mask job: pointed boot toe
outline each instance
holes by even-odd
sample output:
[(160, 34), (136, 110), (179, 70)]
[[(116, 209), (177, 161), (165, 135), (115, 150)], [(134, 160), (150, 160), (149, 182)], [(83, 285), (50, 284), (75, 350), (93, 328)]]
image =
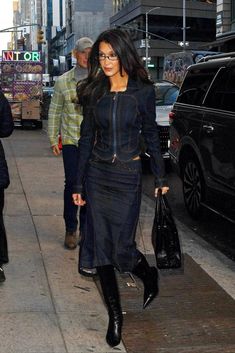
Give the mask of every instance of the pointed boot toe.
[(144, 287), (144, 299), (143, 308), (145, 309), (153, 300), (157, 295), (159, 291), (158, 282), (158, 271), (156, 267), (150, 267), (144, 255), (142, 253), (139, 260), (139, 261), (132, 271), (134, 275), (135, 275), (141, 279), (143, 283)]
[(156, 268), (155, 267), (151, 267), (150, 269), (151, 275), (149, 278), (149, 280), (144, 283), (144, 298), (143, 309), (145, 309), (154, 299), (158, 294), (159, 293), (158, 278), (158, 272)]

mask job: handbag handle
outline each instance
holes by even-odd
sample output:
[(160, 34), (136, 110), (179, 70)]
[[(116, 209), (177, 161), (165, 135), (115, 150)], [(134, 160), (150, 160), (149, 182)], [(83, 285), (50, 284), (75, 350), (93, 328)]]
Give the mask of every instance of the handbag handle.
[(172, 213), (171, 208), (167, 199), (166, 195), (164, 195), (163, 196), (161, 188), (160, 190), (159, 188), (156, 199), (155, 216), (158, 221), (160, 221), (160, 216), (162, 221), (164, 217), (167, 217)]
[(160, 189), (159, 188), (156, 199), (155, 213), (155, 217), (158, 223), (158, 224), (162, 223), (163, 210), (163, 199), (162, 190)]

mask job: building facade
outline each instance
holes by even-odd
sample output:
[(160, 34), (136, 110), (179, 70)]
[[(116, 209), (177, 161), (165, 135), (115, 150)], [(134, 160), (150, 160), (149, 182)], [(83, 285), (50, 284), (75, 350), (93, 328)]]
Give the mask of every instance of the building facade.
[(48, 73), (52, 76), (56, 76), (70, 69), (75, 63), (72, 55), (72, 51), (78, 38), (85, 36), (87, 36), (95, 40), (99, 33), (109, 27), (109, 20), (113, 13), (113, 3), (109, 0), (45, 0), (47, 3), (47, 9), (51, 9), (52, 16), (44, 15), (43, 20), (47, 27), (48, 63)]
[[(14, 25), (33, 24), (37, 24), (32, 26), (26, 27), (28, 32), (24, 34), (25, 42), (25, 48), (28, 50), (38, 50), (42, 51), (45, 65), (45, 72), (53, 76), (58, 75), (71, 68), (75, 63), (73, 62), (72, 53), (76, 40), (83, 36), (87, 36), (95, 40), (99, 33), (109, 27), (109, 22), (110, 18), (113, 14), (113, 3), (109, 0), (19, 0), (15, 0), (16, 4), (14, 14), (15, 21)], [(44, 38), (39, 42), (38, 38), (38, 30), (43, 31)]]
[(212, 49), (215, 49), (221, 52), (230, 52), (235, 51), (235, 0), (217, 0), (217, 4), (216, 27), (216, 41), (212, 42), (209, 47)]
[(110, 24), (109, 25), (110, 18), (113, 14), (113, 5), (112, 1), (108, 0), (66, 0), (66, 44), (65, 53), (67, 66), (71, 67), (72, 63), (72, 59), (71, 52), (74, 47), (75, 43), (80, 37), (87, 36), (94, 40), (96, 39), (99, 33), (108, 28), (109, 28)]
[(158, 0), (113, 0), (115, 14), (111, 17), (110, 23), (112, 27), (119, 27), (128, 29), (134, 41), (140, 55), (145, 61), (147, 56), (149, 70), (154, 80), (162, 77), (162, 72), (164, 57), (167, 54), (184, 50), (198, 50), (215, 39), (216, 9), (216, 4), (214, 0), (201, 1), (193, 0), (174, 0), (170, 1)]
[[(13, 48), (19, 49), (32, 50), (38, 50), (37, 38), (38, 26), (40, 26), (42, 22), (42, 10), (41, 12), (42, 4), (42, 0), (13, 0), (13, 23), (16, 28), (17, 26), (14, 36), (13, 44)], [(19, 42), (20, 44), (19, 38), (24, 40), (20, 43), (25, 43), (19, 47)]]

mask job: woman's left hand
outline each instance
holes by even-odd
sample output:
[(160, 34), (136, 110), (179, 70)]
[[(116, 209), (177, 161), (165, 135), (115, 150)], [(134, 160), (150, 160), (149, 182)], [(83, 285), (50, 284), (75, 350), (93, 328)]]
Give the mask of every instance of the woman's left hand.
[(72, 194), (72, 198), (75, 205), (80, 206), (84, 206), (86, 203), (85, 199), (84, 201), (81, 194)]
[(158, 191), (161, 189), (162, 194), (166, 194), (169, 190), (169, 187), (165, 186), (159, 188), (155, 188), (155, 197), (159, 196), (158, 195)]

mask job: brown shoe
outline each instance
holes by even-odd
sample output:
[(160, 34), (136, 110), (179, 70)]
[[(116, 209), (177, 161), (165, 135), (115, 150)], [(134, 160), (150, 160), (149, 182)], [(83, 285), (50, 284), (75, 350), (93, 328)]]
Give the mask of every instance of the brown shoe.
[(74, 232), (72, 232), (66, 231), (64, 244), (65, 248), (72, 250), (76, 248), (77, 247), (77, 243), (78, 243), (76, 231)]

